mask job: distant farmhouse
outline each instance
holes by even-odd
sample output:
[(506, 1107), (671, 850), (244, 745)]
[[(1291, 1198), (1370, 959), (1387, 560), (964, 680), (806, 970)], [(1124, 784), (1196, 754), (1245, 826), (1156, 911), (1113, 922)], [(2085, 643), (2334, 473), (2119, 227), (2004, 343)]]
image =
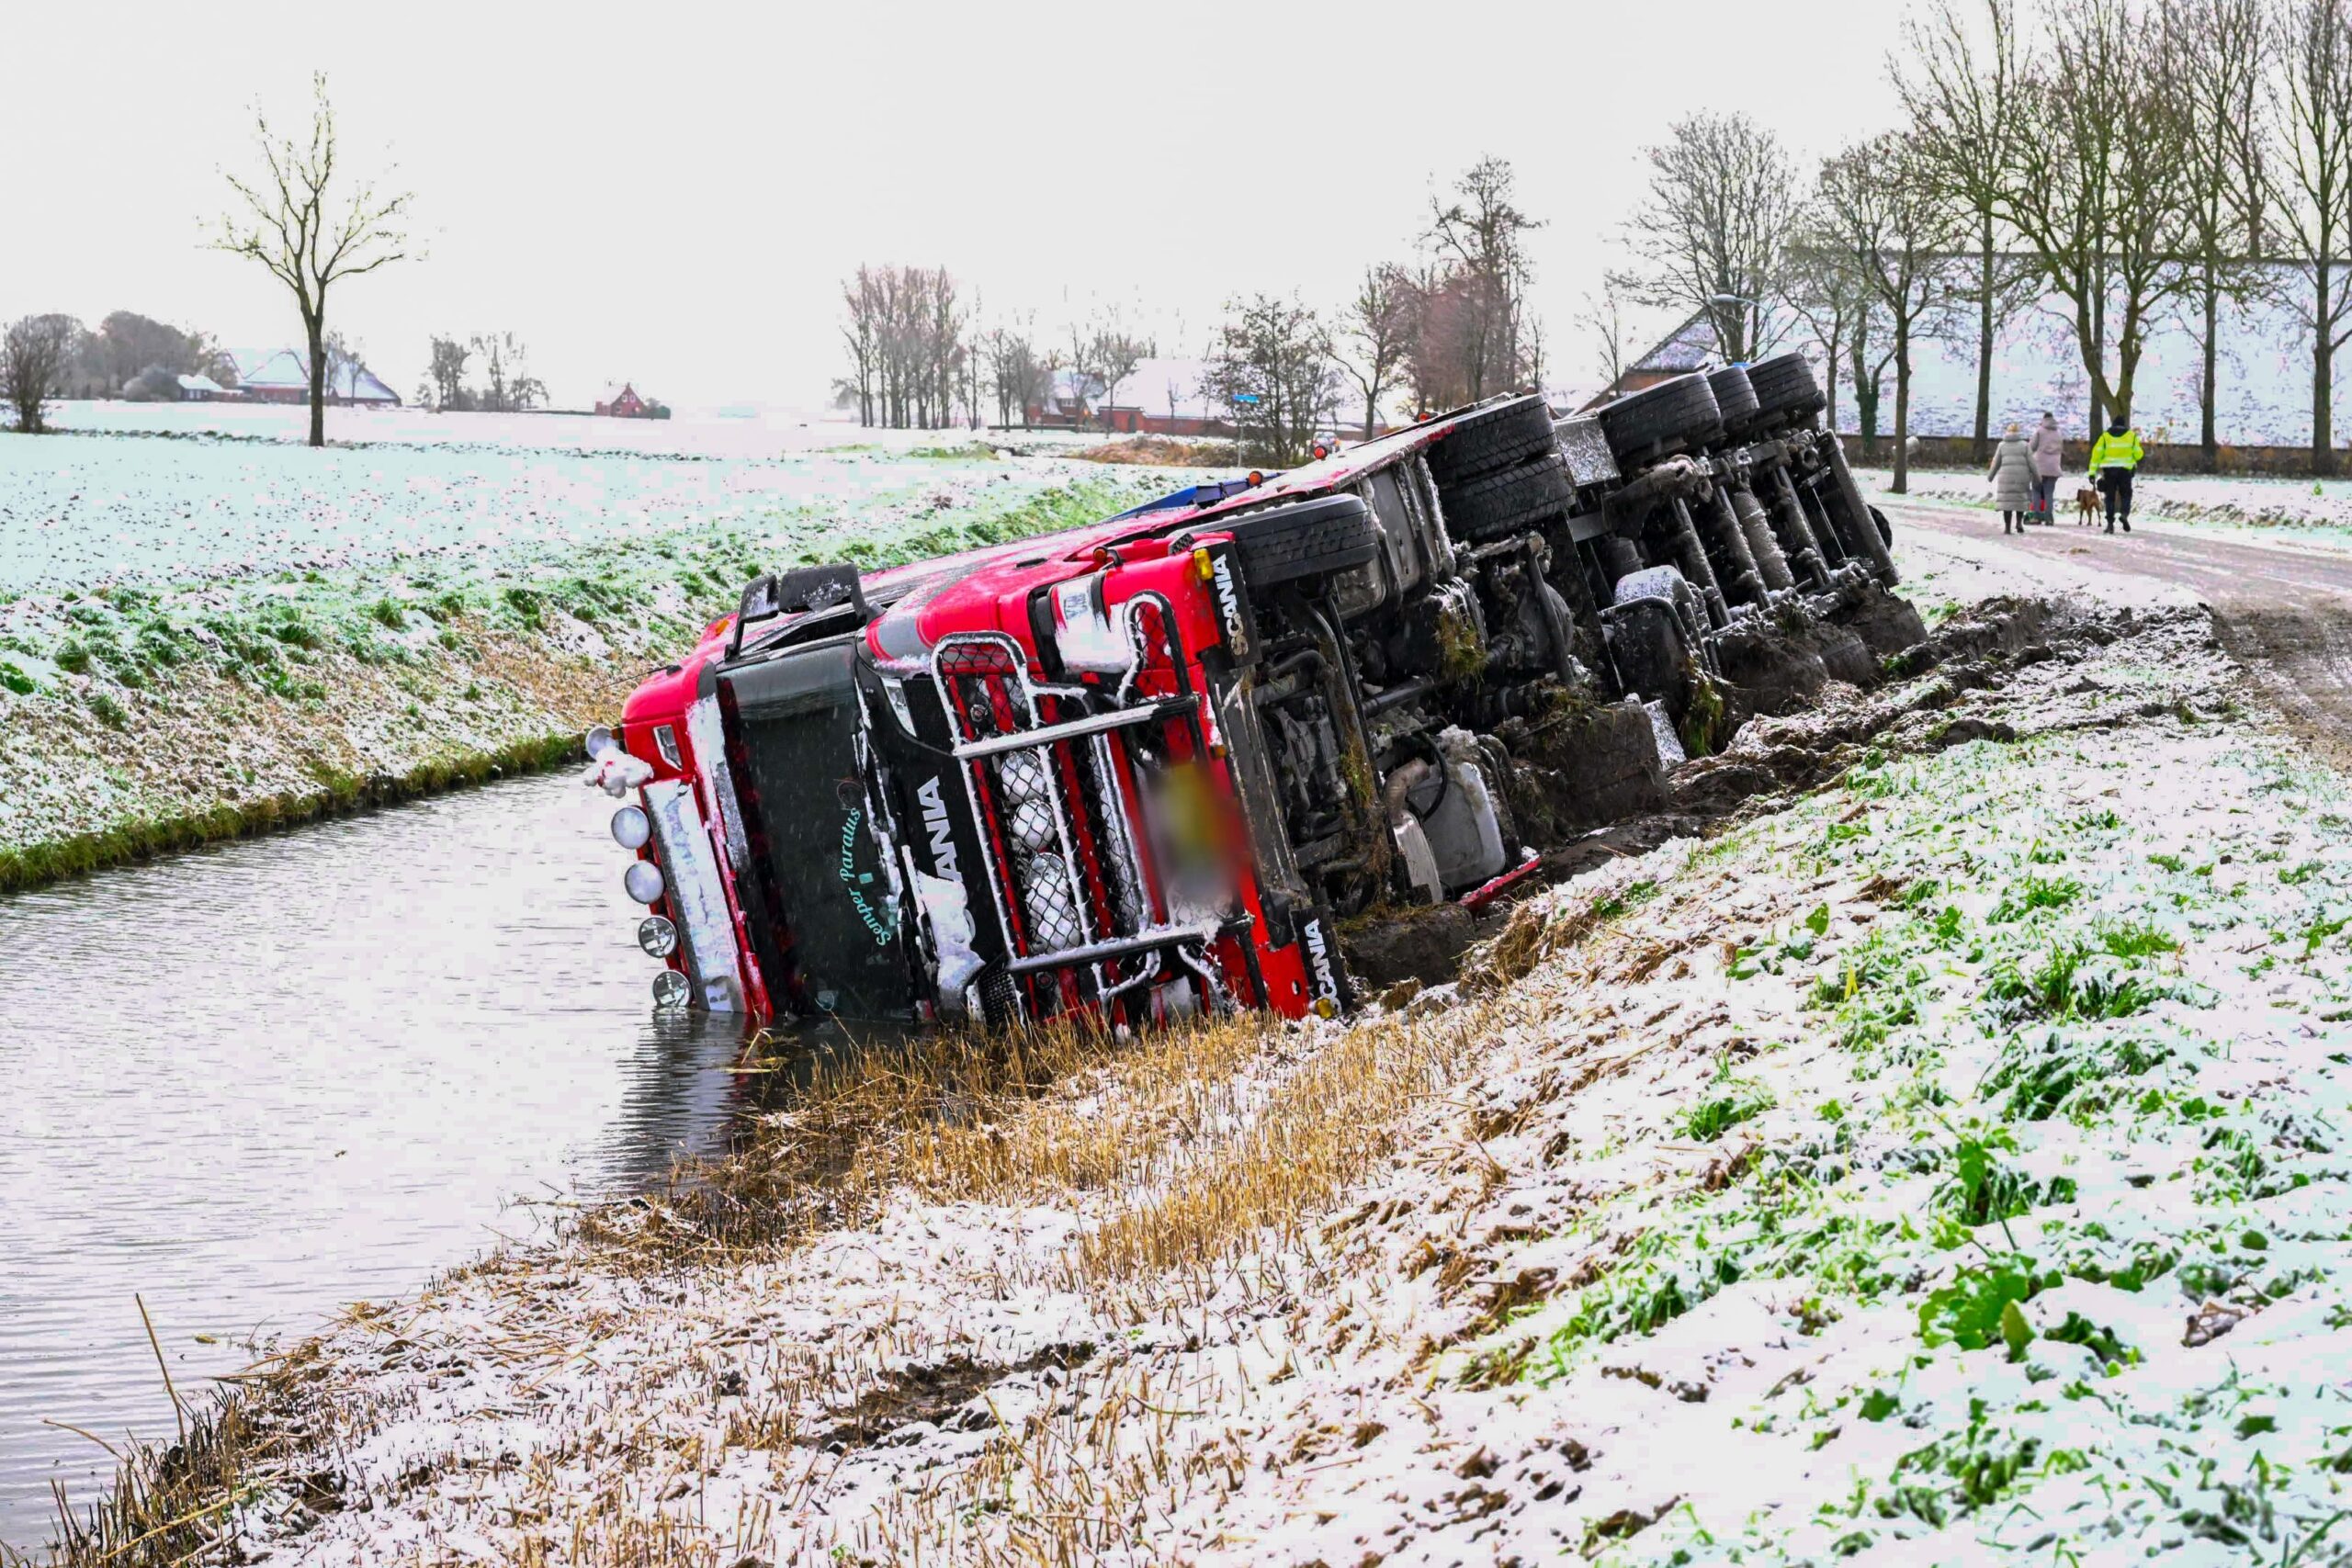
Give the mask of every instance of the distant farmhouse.
[(627, 418), (666, 419), (672, 416), (670, 409), (657, 400), (644, 397), (636, 391), (631, 384), (608, 385), (599, 396), (594, 406), (594, 413), (598, 416)]
[(208, 376), (201, 374), (182, 374), (175, 377), (182, 401), (203, 401), (235, 395)]
[[(286, 403), (307, 403), (310, 394), (308, 353), (296, 347), (260, 351), (232, 350), (228, 353), (237, 373), (237, 394), (249, 400)], [(354, 359), (334, 367), (325, 392), (327, 402), (339, 406), (399, 406), (402, 400), (362, 364)], [(215, 386), (210, 396), (221, 396), (223, 389)]]
[[(2308, 450), (2312, 428), (2312, 336), (2290, 303), (2261, 290), (2252, 301), (2222, 305), (2214, 413), (2217, 441), (2256, 463), (2256, 453)], [(2087, 434), (2088, 386), (2063, 299), (2053, 296), (2014, 314), (1996, 336), (1992, 359), (1989, 431), (1996, 436), (2009, 422), (2030, 424), (2047, 409), (2072, 439)], [(2151, 447), (2194, 447), (2199, 440), (2201, 360), (2199, 340), (2181, 313), (2155, 321), (2135, 378), (2132, 421)], [(1972, 316), (1944, 333), (1915, 341), (1911, 407), (1911, 433), (1929, 442), (1973, 435), (1976, 381), (1974, 322)], [(1615, 390), (1621, 395), (1720, 362), (1710, 325), (1702, 314), (1687, 321), (1626, 368)], [(1835, 372), (1835, 414), (1840, 434), (1860, 434), (1849, 355), (1842, 355)], [(1803, 348), (1827, 386), (1824, 349), (1795, 323), (1767, 353)], [(1890, 363), (1882, 375), (1877, 434), (1892, 435), (1896, 378)], [(2335, 423), (2341, 446), (2352, 433), (2340, 382)], [(2291, 301), (2296, 279), (2278, 280)]]

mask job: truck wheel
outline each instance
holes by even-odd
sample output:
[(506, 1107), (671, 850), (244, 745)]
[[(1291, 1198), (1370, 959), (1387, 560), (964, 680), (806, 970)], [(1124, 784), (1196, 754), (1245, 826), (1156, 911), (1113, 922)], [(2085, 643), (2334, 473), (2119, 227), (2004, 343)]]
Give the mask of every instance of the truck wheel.
[(1245, 581), (1254, 589), (1264, 589), (1295, 581), (1348, 570), (1372, 559), (1378, 554), (1382, 537), (1379, 525), (1361, 498), (1344, 493), (1283, 505), (1209, 525), (1232, 536)]
[(1708, 373), (1709, 385), (1715, 398), (1724, 430), (1734, 435), (1741, 434), (1757, 420), (1759, 413), (1759, 402), (1746, 367), (1735, 365), (1722, 367)]
[(1723, 434), (1723, 419), (1712, 389), (1703, 375), (1691, 374), (1679, 377), (1602, 407), (1597, 412), (1612, 453), (1622, 467), (1633, 460), (1664, 455), (1692, 446), (1703, 446)]
[(1482, 541), (1525, 531), (1533, 525), (1566, 514), (1575, 500), (1575, 487), (1558, 456), (1553, 456), (1462, 484), (1449, 492), (1440, 493), (1449, 528), (1466, 540)]
[(1824, 397), (1802, 352), (1791, 351), (1751, 365), (1747, 369), (1747, 379), (1758, 404), (1758, 419), (1787, 415), (1807, 416), (1825, 407)]
[(1541, 396), (1530, 395), (1471, 412), (1426, 449), (1430, 473), (1442, 486), (1456, 484), (1516, 467), (1550, 452), (1556, 445), (1549, 409)]

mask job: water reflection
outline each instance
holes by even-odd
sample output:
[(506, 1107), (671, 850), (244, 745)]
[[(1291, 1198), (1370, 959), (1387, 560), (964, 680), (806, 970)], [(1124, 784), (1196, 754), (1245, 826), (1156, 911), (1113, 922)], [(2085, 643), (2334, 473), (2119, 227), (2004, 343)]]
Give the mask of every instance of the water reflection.
[(251, 1336), (307, 1327), (346, 1302), (411, 1292), (433, 1272), (538, 1223), (514, 1198), (602, 1196), (659, 1179), (678, 1154), (718, 1147), (739, 1094), (739, 1032), (729, 1021), (654, 1013), (601, 796), (558, 776), (506, 784), (0, 900), (0, 1540), (28, 1548), (48, 1536), (51, 1479), (85, 1496), (105, 1482), (110, 1461), (96, 1444), (45, 1421), (70, 1423), (108, 1438), (170, 1430), (171, 1414), (132, 1298), (142, 1292), (182, 1391), (243, 1364)]

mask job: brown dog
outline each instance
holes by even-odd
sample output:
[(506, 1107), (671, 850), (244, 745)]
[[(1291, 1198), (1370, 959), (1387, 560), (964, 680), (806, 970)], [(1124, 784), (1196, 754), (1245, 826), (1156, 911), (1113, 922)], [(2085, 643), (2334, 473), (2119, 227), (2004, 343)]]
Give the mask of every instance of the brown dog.
[(2096, 525), (2099, 520), (2101, 502), (2100, 493), (2094, 486), (2085, 485), (2078, 489), (2075, 499), (2078, 526)]

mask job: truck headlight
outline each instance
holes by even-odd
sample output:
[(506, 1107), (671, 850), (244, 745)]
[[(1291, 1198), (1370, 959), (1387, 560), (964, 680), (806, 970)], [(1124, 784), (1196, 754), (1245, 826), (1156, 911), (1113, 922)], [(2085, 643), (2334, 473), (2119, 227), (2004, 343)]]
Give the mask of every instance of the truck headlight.
[(676, 950), (678, 943), (678, 931), (672, 921), (661, 916), (651, 916), (641, 921), (637, 933), (638, 945), (650, 956), (664, 960)]
[(685, 1006), (690, 998), (691, 986), (686, 976), (673, 970), (664, 969), (654, 978), (652, 989), (657, 1007), (671, 1010)]
[(613, 838), (623, 848), (633, 852), (644, 846), (650, 840), (651, 830), (650, 819), (642, 808), (635, 805), (627, 805), (616, 811), (611, 819), (610, 829)]
[(660, 868), (650, 862), (639, 860), (632, 863), (625, 874), (624, 886), (629, 897), (641, 904), (650, 905), (661, 898), (665, 887), (665, 882)]

